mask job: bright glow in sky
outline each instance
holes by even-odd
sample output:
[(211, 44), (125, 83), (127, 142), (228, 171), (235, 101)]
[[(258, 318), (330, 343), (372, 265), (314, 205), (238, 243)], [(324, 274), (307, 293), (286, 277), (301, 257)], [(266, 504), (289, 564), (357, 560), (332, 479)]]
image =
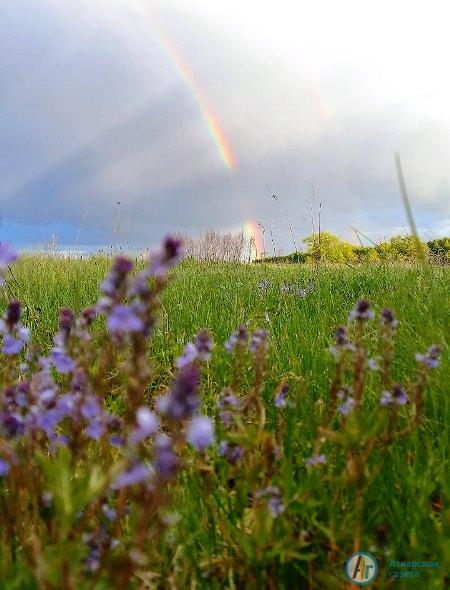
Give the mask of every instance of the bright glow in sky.
[[(450, 77), (446, 74), (450, 43), (447, 30), (450, 13), (445, 2), (288, 1), (126, 0), (3, 0), (0, 27), (1, 69), (0, 203), (4, 236), (22, 243), (46, 241), (55, 232), (63, 243), (74, 243), (84, 213), (80, 242), (94, 245), (114, 242), (114, 221), (119, 213), (129, 242), (153, 244), (164, 232), (178, 229), (194, 234), (208, 227), (236, 228), (255, 218), (274, 228), (278, 248), (291, 248), (286, 219), (270, 192), (277, 192), (299, 237), (311, 231), (311, 209), (317, 213), (318, 201), (323, 201), (323, 226), (351, 238), (351, 225), (378, 239), (406, 227), (395, 177), (392, 152), (400, 150), (417, 223), (426, 237), (450, 233)], [(311, 185), (317, 198), (311, 203)]]

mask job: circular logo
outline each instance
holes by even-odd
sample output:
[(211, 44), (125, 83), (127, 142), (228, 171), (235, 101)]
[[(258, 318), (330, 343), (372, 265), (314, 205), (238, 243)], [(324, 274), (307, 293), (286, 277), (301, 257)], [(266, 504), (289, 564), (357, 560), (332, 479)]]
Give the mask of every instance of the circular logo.
[(363, 552), (358, 552), (351, 555), (346, 561), (345, 568), (346, 577), (353, 583), (357, 585), (365, 585), (374, 581), (378, 573), (378, 564), (375, 558), (370, 554)]

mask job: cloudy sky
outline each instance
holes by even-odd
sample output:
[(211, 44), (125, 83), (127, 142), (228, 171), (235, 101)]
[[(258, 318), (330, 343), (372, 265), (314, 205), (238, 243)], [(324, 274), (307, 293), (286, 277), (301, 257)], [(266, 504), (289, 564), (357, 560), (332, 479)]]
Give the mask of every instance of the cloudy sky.
[(322, 226), (354, 240), (353, 227), (376, 239), (407, 230), (392, 157), (399, 149), (416, 220), (426, 238), (450, 233), (450, 78), (448, 74), (449, 38), (445, 2), (314, 0), (248, 0), (0, 0), (0, 237), (22, 245), (49, 242), (54, 234), (61, 244), (106, 245), (120, 241), (151, 245), (168, 231), (180, 230), (193, 235), (207, 228), (236, 229), (255, 218), (273, 231), (277, 248), (292, 249), (286, 214), (298, 239), (312, 231), (322, 201)]

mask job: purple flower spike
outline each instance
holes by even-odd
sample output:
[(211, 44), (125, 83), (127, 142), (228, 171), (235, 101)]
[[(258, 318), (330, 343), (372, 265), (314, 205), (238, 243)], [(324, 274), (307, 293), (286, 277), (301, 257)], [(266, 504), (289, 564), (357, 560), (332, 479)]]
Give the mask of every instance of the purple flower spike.
[(276, 408), (282, 408), (286, 406), (287, 402), (286, 398), (289, 388), (288, 384), (283, 384), (280, 388), (275, 395), (274, 402)]
[(344, 416), (346, 416), (354, 409), (355, 405), (355, 399), (351, 397), (349, 397), (345, 399), (345, 401), (339, 406), (338, 411)]
[(155, 276), (162, 277), (167, 274), (168, 270), (177, 264), (181, 258), (183, 254), (182, 241), (179, 239), (171, 236), (167, 236), (162, 245), (151, 257), (150, 273)]
[(273, 495), (269, 500), (267, 504), (268, 507), (272, 518), (275, 518), (285, 510), (285, 507), (280, 497), (276, 495)]
[(255, 331), (252, 335), (250, 344), (248, 349), (252, 352), (255, 352), (266, 344), (268, 336), (268, 331), (264, 329), (260, 329)]
[(155, 414), (145, 407), (140, 407), (136, 413), (136, 420), (139, 427), (142, 432), (146, 434), (146, 436), (151, 436), (156, 433), (159, 427), (159, 422)]
[(21, 315), (21, 306), (19, 300), (12, 300), (8, 305), (5, 316), (5, 320), (9, 328), (11, 329), (15, 327), (15, 325), (19, 323)]
[(384, 390), (379, 403), (383, 406), (388, 406), (392, 404), (399, 405), (406, 405), (409, 401), (409, 396), (401, 385), (394, 385), (391, 391)]
[(2, 352), (7, 355), (15, 355), (19, 353), (22, 349), (25, 343), (25, 341), (21, 339), (13, 337), (12, 335), (6, 334), (3, 339), (3, 343)]
[(373, 358), (369, 358), (367, 361), (367, 365), (370, 370), (375, 372), (380, 370), (380, 368), (377, 359)]
[(100, 405), (98, 399), (93, 396), (89, 396), (83, 404), (81, 408), (81, 412), (82, 416), (89, 420), (95, 419), (100, 415), (101, 411)]
[(326, 464), (326, 458), (324, 454), (322, 454), (318, 455), (312, 456), (306, 459), (305, 463), (309, 466), (317, 466), (322, 464)]
[(130, 486), (142, 483), (150, 478), (153, 472), (152, 468), (141, 463), (136, 463), (128, 469), (117, 477), (113, 483), (112, 487), (115, 489), (119, 489)]
[(198, 356), (198, 350), (194, 343), (189, 342), (184, 348), (183, 353), (176, 360), (176, 368), (180, 369), (194, 362)]
[(165, 435), (159, 435), (155, 441), (155, 450), (154, 467), (159, 476), (164, 479), (169, 479), (175, 476), (179, 467), (179, 460), (173, 451), (173, 442), (171, 438)]
[(432, 345), (425, 354), (416, 353), (415, 358), (417, 362), (425, 366), (430, 369), (434, 369), (438, 367), (441, 353), (441, 348), (436, 345)]
[(204, 361), (208, 362), (210, 359), (213, 346), (213, 341), (211, 333), (207, 330), (202, 330), (197, 336), (195, 341), (195, 345), (197, 349), (199, 358)]
[(66, 334), (67, 336), (70, 332), (74, 324), (74, 316), (73, 311), (69, 308), (62, 308), (59, 313), (59, 327), (62, 333)]
[(108, 317), (107, 323), (109, 331), (113, 334), (121, 334), (133, 332), (139, 332), (143, 330), (144, 326), (142, 320), (136, 315), (134, 311), (125, 305), (119, 304), (114, 306)]
[(248, 339), (248, 332), (246, 326), (242, 324), (238, 327), (236, 331), (231, 334), (229, 338), (225, 343), (225, 347), (227, 351), (231, 353), (234, 349), (236, 345), (243, 346), (247, 343)]
[(50, 361), (61, 374), (67, 374), (74, 371), (76, 365), (73, 359), (60, 350), (54, 349), (50, 356)]
[(208, 418), (203, 416), (199, 416), (192, 419), (187, 429), (186, 439), (196, 450), (203, 451), (208, 447), (214, 443), (214, 429), (212, 421)]
[(137, 427), (130, 436), (130, 444), (136, 444), (149, 437), (154, 435), (158, 431), (159, 425), (159, 421), (154, 413), (145, 407), (140, 407), (136, 413), (136, 417)]
[(374, 318), (374, 313), (370, 306), (370, 302), (367, 300), (360, 300), (355, 306), (353, 310), (350, 313), (349, 317), (349, 321), (358, 320), (366, 320)]
[(100, 419), (96, 418), (90, 422), (90, 423), (86, 428), (86, 435), (91, 438), (95, 440), (99, 440), (103, 435), (105, 433), (106, 429), (104, 422)]
[(191, 364), (182, 368), (179, 372), (173, 384), (170, 393), (159, 397), (156, 403), (157, 410), (174, 421), (179, 421), (192, 415), (197, 409), (199, 405), (198, 389), (200, 381), (200, 370), (196, 364)]
[(398, 324), (398, 322), (394, 317), (393, 311), (389, 308), (387, 308), (382, 311), (381, 318), (381, 324), (392, 329), (396, 328)]
[(10, 470), (10, 464), (6, 461), (4, 459), (0, 458), (0, 477), (7, 475)]

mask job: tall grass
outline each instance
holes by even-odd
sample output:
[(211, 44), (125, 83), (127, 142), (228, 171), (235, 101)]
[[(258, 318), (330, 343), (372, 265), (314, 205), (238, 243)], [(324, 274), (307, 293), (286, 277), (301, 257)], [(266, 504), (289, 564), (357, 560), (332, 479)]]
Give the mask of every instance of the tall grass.
[[(158, 560), (139, 583), (136, 578), (130, 588), (160, 587), (187, 588), (344, 588), (342, 566), (353, 547), (354, 510), (341, 479), (345, 470), (338, 454), (327, 475), (320, 469), (305, 472), (304, 459), (313, 454), (318, 428), (323, 421), (335, 365), (328, 349), (336, 326), (347, 323), (349, 310), (357, 300), (368, 299), (378, 316), (384, 307), (392, 307), (399, 322), (393, 369), (395, 381), (412, 387), (418, 369), (414, 354), (436, 343), (442, 347), (442, 364), (435, 372), (425, 400), (425, 418), (408, 438), (396, 440), (379, 457), (380, 471), (372, 461), (370, 483), (364, 488), (366, 509), (362, 526), (362, 549), (375, 554), (384, 567), (377, 582), (379, 588), (392, 588), (387, 565), (390, 559), (400, 561), (431, 560), (442, 562), (439, 571), (422, 571), (419, 580), (396, 580), (396, 587), (442, 589), (450, 563), (450, 477), (449, 468), (450, 434), (450, 348), (450, 269), (444, 267), (412, 266), (315, 267), (185, 261), (177, 268), (162, 295), (160, 320), (150, 343), (153, 377), (148, 391), (151, 400), (172, 377), (175, 359), (202, 328), (212, 329), (216, 344), (202, 384), (203, 411), (214, 415), (221, 390), (233, 381), (233, 365), (223, 345), (238, 324), (247, 324), (250, 331), (264, 326), (269, 334), (265, 380), (261, 391), (267, 431), (283, 437), (284, 471), (278, 476), (290, 501), (291, 520), (266, 521), (250, 511), (246, 518), (248, 484), (225, 472), (221, 461), (182, 471), (175, 493), (175, 512), (169, 534), (157, 548)], [(3, 292), (3, 310), (13, 295), (24, 303), (23, 322), (31, 327), (36, 341), (49, 351), (58, 327), (58, 308), (70, 305), (76, 314), (98, 299), (98, 286), (111, 266), (108, 257), (68, 260), (33, 256), (18, 260)], [(287, 378), (292, 392), (282, 432), (273, 403), (273, 394)], [(375, 372), (367, 377), (368, 408), (378, 406), (379, 376)], [(363, 346), (376, 346), (377, 329), (368, 324)], [(250, 366), (242, 366), (242, 382), (250, 381)], [(218, 471), (215, 478), (211, 475), (212, 464)], [(333, 534), (340, 540), (333, 546)], [(136, 260), (137, 269), (145, 263)]]

